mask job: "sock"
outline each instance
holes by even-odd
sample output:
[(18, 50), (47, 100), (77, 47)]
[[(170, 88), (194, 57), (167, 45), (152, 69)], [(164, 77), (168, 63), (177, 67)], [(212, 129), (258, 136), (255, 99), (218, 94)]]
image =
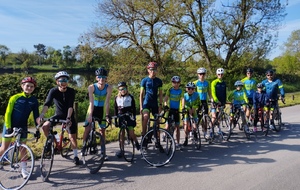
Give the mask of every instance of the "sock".
[(74, 157), (78, 157), (78, 150), (77, 149), (73, 149)]

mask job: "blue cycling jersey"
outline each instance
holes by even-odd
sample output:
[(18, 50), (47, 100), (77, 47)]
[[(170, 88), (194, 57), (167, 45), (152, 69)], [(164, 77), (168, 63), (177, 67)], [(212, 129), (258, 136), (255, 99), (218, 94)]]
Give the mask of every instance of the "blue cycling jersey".
[(272, 99), (277, 100), (278, 98), (277, 96), (278, 92), (278, 90), (283, 98), (285, 94), (282, 82), (278, 79), (274, 79), (273, 81), (268, 81), (268, 79), (266, 79), (262, 81), (262, 83), (264, 86), (264, 88), (269, 99)]
[(200, 100), (207, 100), (208, 98), (209, 85), (208, 81), (205, 80), (205, 81), (195, 80), (197, 81), (192, 82), (196, 85), (197, 91), (199, 95)]
[(245, 77), (245, 78), (241, 80), (243, 82), (245, 90), (246, 90), (247, 96), (250, 100), (250, 97), (252, 100), (253, 95), (256, 90), (256, 86), (257, 82), (255, 79), (251, 79), (247, 77)]
[(179, 88), (180, 89), (174, 89), (173, 87), (171, 88), (166, 92), (166, 96), (169, 97), (169, 107), (172, 109), (179, 109), (180, 107), (180, 103), (184, 95), (184, 91), (183, 90)]

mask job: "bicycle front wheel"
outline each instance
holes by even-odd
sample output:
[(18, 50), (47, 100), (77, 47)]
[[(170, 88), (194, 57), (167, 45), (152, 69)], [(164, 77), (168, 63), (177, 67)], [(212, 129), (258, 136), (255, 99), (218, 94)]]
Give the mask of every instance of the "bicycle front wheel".
[(278, 110), (275, 112), (273, 119), (274, 117), (274, 129), (277, 133), (278, 132), (281, 130), (282, 124), (281, 112)]
[(131, 137), (130, 138), (129, 130), (124, 128), (119, 130), (119, 146), (124, 158), (127, 162), (132, 162), (134, 158), (135, 151), (134, 147), (135, 149), (134, 143)]
[[(153, 129), (147, 132), (142, 139), (141, 144), (142, 144), (141, 151), (142, 155), (144, 159), (148, 164), (152, 166), (159, 167), (163, 166), (169, 163), (173, 157), (175, 153), (175, 143), (174, 139), (168, 131), (164, 129), (159, 128), (157, 131), (157, 138), (155, 137)], [(163, 135), (166, 135), (165, 139), (167, 139), (165, 141), (161, 140), (163, 139)]]
[(25, 186), (29, 179), (32, 174), (34, 166), (34, 156), (32, 151), (27, 145), (23, 144), (22, 143), (19, 147), (15, 146), (12, 146), (8, 148), (0, 159), (0, 174), (1, 178), (0, 183), (0, 187), (3, 189), (13, 189), (15, 190), (20, 189)]
[(61, 133), (61, 138), (60, 138), (62, 142), (61, 143), (61, 156), (65, 158), (68, 156), (69, 152), (71, 152), (71, 141), (70, 141), (68, 132), (65, 130), (64, 129)]
[(54, 150), (53, 139), (52, 137), (48, 137), (47, 141), (45, 142), (41, 158), (40, 166), (40, 170), (41, 176), (43, 181), (47, 181), (51, 172), (52, 167), (54, 158)]
[(85, 152), (82, 157), (83, 164), (88, 172), (92, 174), (94, 174), (98, 172), (101, 168), (103, 164), (105, 155), (104, 148), (103, 148), (105, 145), (104, 140), (100, 133), (96, 132), (93, 133), (93, 134), (88, 137), (90, 138), (87, 143)]
[(201, 147), (201, 137), (199, 127), (197, 127), (195, 131), (194, 129), (194, 144), (196, 149), (199, 150)]

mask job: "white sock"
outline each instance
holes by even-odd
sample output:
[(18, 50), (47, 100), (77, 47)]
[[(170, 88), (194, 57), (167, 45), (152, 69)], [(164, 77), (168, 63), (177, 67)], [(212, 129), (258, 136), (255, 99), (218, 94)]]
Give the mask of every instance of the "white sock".
[(74, 157), (78, 157), (78, 150), (77, 149), (73, 149)]

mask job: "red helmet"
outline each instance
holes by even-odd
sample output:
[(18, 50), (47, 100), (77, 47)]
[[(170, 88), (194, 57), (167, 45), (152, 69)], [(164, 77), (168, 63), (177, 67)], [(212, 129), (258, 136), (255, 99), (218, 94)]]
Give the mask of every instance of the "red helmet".
[(35, 86), (36, 88), (37, 84), (36, 80), (32, 77), (24, 77), (26, 78), (22, 79), (21, 84), (29, 82), (30, 83), (34, 84), (34, 88)]
[(147, 69), (152, 68), (157, 68), (157, 63), (155, 62), (149, 62), (148, 66), (147, 64)]

